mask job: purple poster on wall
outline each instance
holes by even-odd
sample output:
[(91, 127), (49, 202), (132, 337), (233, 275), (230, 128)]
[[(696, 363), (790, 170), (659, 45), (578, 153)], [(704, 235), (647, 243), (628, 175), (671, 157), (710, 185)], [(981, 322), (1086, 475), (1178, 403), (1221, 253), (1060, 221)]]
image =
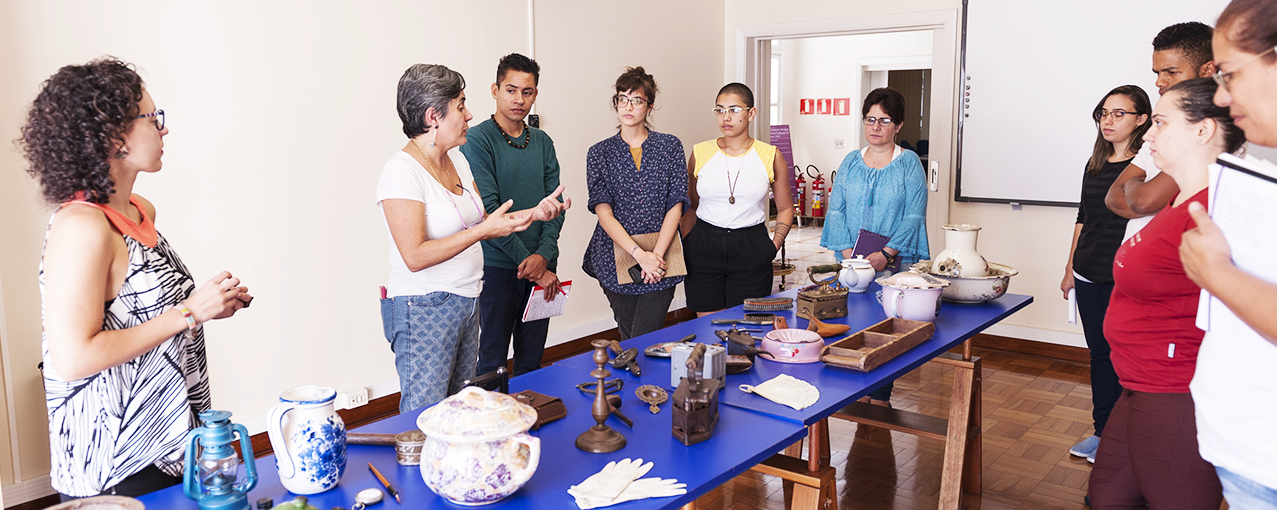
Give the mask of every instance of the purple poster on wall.
[(778, 148), (779, 152), (783, 155), (790, 168), (789, 177), (789, 183), (791, 190), (791, 199), (795, 204), (797, 201), (797, 193), (796, 176), (793, 170), (795, 163), (793, 156), (790, 129), (790, 125), (772, 125), (770, 128), (770, 143)]

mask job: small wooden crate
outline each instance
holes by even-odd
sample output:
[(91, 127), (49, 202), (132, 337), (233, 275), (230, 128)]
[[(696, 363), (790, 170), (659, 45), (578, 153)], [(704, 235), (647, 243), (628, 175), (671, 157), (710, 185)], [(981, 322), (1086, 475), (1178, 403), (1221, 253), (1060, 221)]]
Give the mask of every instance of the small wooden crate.
[(820, 358), (825, 364), (867, 372), (877, 367), (929, 339), (935, 331), (934, 323), (894, 318), (890, 318), (830, 344), (822, 349)]

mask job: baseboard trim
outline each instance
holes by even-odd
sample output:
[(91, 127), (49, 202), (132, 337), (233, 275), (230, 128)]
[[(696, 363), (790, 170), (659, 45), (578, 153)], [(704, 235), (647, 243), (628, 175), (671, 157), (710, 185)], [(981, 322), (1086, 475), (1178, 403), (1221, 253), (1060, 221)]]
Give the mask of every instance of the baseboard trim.
[(51, 477), (46, 474), (32, 479), (4, 486), (0, 489), (3, 493), (5, 508), (13, 508), (20, 505), (57, 494), (51, 486)]
[(985, 334), (979, 334), (972, 338), (972, 345), (976, 347), (987, 348), (1045, 357), (1080, 363), (1090, 363), (1090, 352), (1088, 348), (1046, 343), (1038, 341)]

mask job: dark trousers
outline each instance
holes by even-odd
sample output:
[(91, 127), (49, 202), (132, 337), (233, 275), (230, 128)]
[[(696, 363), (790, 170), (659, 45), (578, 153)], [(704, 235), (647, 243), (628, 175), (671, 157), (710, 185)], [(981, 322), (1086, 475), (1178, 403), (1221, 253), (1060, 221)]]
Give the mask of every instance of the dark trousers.
[(1093, 407), (1092, 413), (1094, 422), (1095, 435), (1102, 437), (1109, 417), (1122, 391), (1121, 386), (1110, 357), (1110, 347), (1103, 331), (1104, 320), (1114, 286), (1110, 284), (1097, 284), (1076, 280), (1075, 284), (1077, 306), (1085, 337), (1090, 353), (1090, 373)]
[[(144, 468), (140, 471), (126, 478), (116, 485), (103, 491), (100, 495), (116, 495), (134, 497), (139, 497), (166, 488), (177, 485), (182, 482), (182, 477), (168, 475), (152, 464)], [(82, 498), (59, 494), (61, 502), (66, 502)]]
[(698, 219), (693, 229), (683, 238), (685, 261), (688, 273), (684, 281), (688, 309), (695, 312), (710, 312), (741, 305), (746, 298), (764, 297), (771, 294), (773, 279), (771, 262), (777, 252), (765, 224), (737, 229), (723, 229)]
[(484, 266), (483, 287), (480, 297), (480, 318), (481, 324), (478, 374), (485, 374), (505, 365), (512, 337), (514, 342), (514, 376), (533, 371), (540, 367), (548, 332), (549, 319), (545, 319), (524, 323), (522, 317), (535, 282), (517, 278), (517, 270)]
[(674, 296), (676, 286), (663, 290), (654, 291), (638, 295), (627, 295), (615, 293), (604, 289), (605, 294), (609, 301), (622, 341), (652, 332), (663, 328), (668, 310)]
[(1221, 483), (1214, 467), (1200, 457), (1196, 435), (1194, 405), (1190, 393), (1146, 393), (1124, 389), (1108, 421), (1108, 426), (1101, 440), (1089, 482), (1092, 509), (1097, 510), (1150, 508), (1155, 510), (1176, 509), (1218, 509), (1223, 499)]

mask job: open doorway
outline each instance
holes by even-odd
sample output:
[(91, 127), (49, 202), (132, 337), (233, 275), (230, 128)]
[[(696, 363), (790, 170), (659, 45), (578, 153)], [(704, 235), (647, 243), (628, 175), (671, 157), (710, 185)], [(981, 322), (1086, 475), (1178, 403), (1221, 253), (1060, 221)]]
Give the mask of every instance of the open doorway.
[[(769, 107), (761, 108), (753, 127), (755, 137), (769, 141), (772, 124), (789, 125), (793, 150), (792, 165), (805, 174), (822, 174), (825, 193), (831, 188), (835, 170), (847, 155), (865, 144), (860, 109), (864, 95), (877, 86), (893, 86), (906, 94), (907, 130), (900, 135), (922, 157), (919, 141), (926, 140), (925, 177), (929, 185), (927, 222), (930, 238), (941, 239), (941, 226), (947, 222), (950, 199), (947, 192), (952, 171), (955, 104), (958, 98), (957, 88), (959, 16), (955, 9), (904, 14), (763, 25), (738, 26), (735, 77), (755, 90), (757, 97), (771, 99)], [(786, 244), (794, 266), (832, 262), (835, 254), (819, 246), (819, 230), (791, 236)], [(803, 100), (827, 100), (834, 107), (805, 116), (801, 111)], [(811, 217), (812, 190), (806, 190), (803, 214)]]

